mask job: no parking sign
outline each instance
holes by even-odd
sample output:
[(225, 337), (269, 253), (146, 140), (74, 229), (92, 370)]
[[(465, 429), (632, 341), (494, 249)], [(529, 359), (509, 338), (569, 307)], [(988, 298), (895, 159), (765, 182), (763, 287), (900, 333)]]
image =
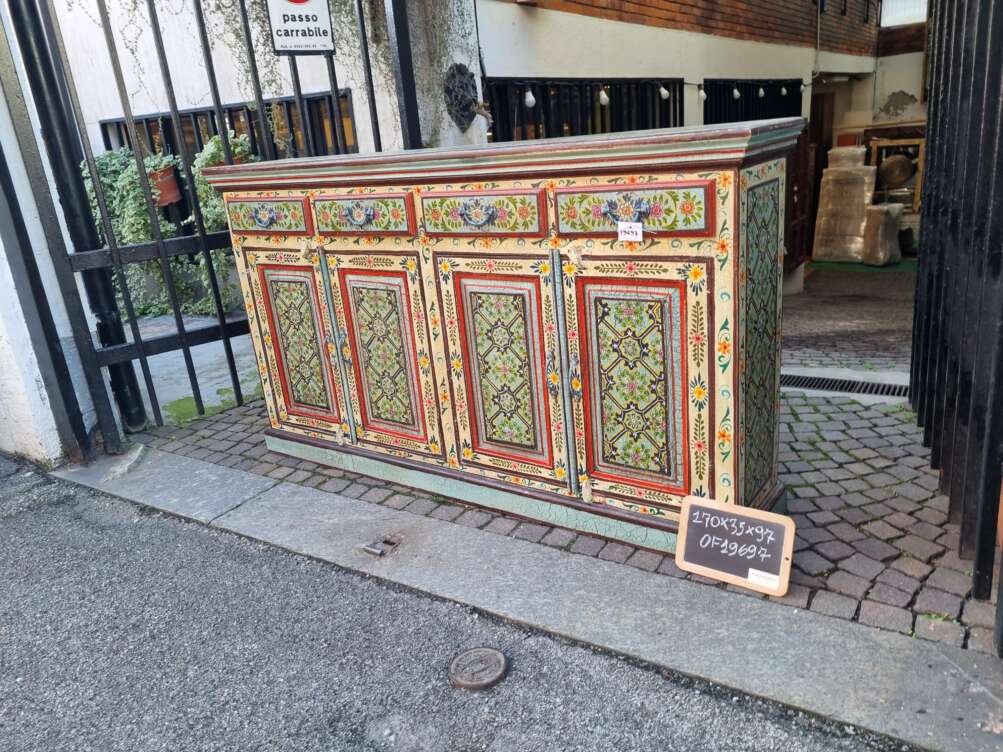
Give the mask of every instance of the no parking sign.
[(277, 55), (322, 54), (330, 54), (335, 52), (330, 10), (328, 0), (268, 0), (267, 6), (271, 31), (273, 48)]

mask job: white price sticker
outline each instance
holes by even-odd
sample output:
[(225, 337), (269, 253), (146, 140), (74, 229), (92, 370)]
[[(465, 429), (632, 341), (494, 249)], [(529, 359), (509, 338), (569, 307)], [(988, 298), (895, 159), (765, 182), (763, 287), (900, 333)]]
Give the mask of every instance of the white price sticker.
[(619, 221), (617, 224), (617, 236), (619, 241), (627, 241), (640, 242), (643, 238), (643, 223), (639, 222), (629, 222)]

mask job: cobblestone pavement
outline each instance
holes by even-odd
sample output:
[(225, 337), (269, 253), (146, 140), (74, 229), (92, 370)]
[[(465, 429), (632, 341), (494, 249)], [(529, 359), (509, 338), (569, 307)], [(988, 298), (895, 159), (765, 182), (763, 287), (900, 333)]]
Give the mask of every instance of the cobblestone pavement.
[(828, 269), (808, 270), (803, 294), (785, 296), (783, 302), (784, 366), (849, 368), (861, 370), (909, 370), (915, 272), (845, 272)]
[[(994, 606), (969, 599), (971, 566), (957, 557), (958, 526), (947, 523), (947, 498), (937, 493), (937, 474), (928, 468), (928, 455), (911, 411), (898, 406), (864, 406), (847, 398), (782, 394), (780, 471), (788, 489), (788, 511), (797, 523), (796, 551), (790, 591), (779, 603), (975, 650), (990, 651)], [(263, 443), (267, 420), (262, 401), (179, 427), (163, 427), (135, 436), (145, 444), (167, 451), (494, 533), (509, 536), (716, 587), (725, 585), (679, 571), (672, 558), (623, 544), (478, 509), (420, 491), (270, 452)]]

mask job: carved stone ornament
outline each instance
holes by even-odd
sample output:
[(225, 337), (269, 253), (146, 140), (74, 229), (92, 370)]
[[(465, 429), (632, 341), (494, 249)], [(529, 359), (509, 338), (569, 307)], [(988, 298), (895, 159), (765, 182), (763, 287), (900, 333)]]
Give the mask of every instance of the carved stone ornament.
[(474, 74), (464, 65), (460, 63), (454, 63), (447, 71), (443, 81), (446, 106), (448, 114), (461, 131), (466, 131), (472, 123), (476, 115), (474, 107), (477, 103), (477, 89)]

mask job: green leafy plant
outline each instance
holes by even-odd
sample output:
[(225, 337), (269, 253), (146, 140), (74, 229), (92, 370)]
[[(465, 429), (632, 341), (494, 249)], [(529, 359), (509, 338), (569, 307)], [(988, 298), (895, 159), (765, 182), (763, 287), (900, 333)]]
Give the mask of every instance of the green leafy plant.
[[(203, 174), (205, 168), (221, 165), (225, 163), (225, 156), (220, 135), (214, 135), (192, 161), (192, 171), (198, 199), (202, 211), (206, 232), (212, 232), (227, 229), (227, 216), (221, 194), (211, 187)], [(242, 163), (254, 160), (249, 139), (246, 134), (237, 136), (230, 130), (228, 138), (234, 163)]]
[[(115, 225), (116, 240), (121, 245), (146, 242), (152, 239), (151, 218), (140, 181), (135, 159), (131, 159), (116, 179), (111, 207)], [(166, 167), (176, 167), (179, 163), (175, 156), (158, 153), (147, 156), (144, 160), (144, 166), (148, 175)], [(178, 234), (178, 226), (158, 214), (159, 228), (163, 237), (172, 237)], [(159, 199), (159, 190), (151, 183), (151, 192), (154, 203)]]

